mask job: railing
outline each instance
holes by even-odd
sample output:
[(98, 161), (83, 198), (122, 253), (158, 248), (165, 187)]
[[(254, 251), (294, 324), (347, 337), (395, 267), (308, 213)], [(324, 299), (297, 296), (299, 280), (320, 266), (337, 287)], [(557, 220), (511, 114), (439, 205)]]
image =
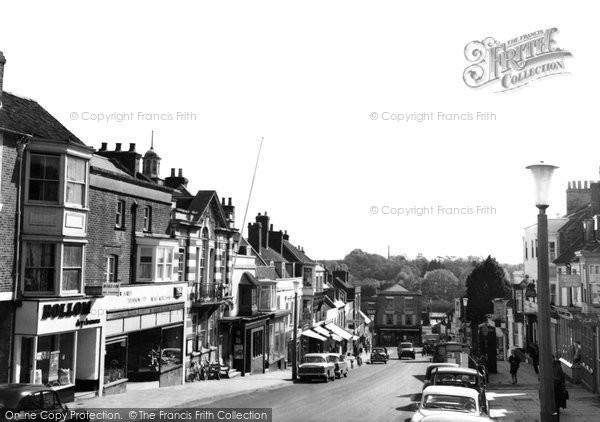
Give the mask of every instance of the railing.
[(227, 286), (222, 283), (194, 283), (193, 300), (198, 303), (212, 303), (217, 302), (223, 300), (227, 292)]

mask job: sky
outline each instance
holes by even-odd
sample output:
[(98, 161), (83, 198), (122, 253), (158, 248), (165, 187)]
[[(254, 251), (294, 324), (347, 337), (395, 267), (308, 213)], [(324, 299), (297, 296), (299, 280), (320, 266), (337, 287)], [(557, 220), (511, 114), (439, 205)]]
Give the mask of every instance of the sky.
[[(312, 259), (338, 259), (357, 248), (373, 253), (414, 256), (493, 256), (505, 263), (522, 263), (522, 230), (536, 221), (532, 178), (525, 166), (542, 160), (559, 166), (552, 181), (549, 216), (564, 214), (567, 181), (599, 179), (600, 158), (596, 127), (600, 60), (594, 35), (600, 7), (591, 2), (574, 6), (555, 1), (497, 2), (302, 1), (157, 2), (153, 1), (52, 2), (14, 1), (0, 4), (0, 49), (6, 56), (4, 90), (36, 100), (88, 145), (99, 148), (101, 143), (136, 143), (139, 153), (148, 150), (153, 130), (156, 152), (161, 156), (162, 177), (168, 176), (171, 168), (182, 168), (192, 190), (216, 190), (220, 197), (232, 197), (236, 210), (236, 223), (241, 229), (260, 141), (264, 139), (245, 226), (260, 212), (267, 212), (276, 230), (288, 230), (292, 244), (301, 245)], [(465, 85), (462, 74), (469, 64), (464, 53), (466, 44), (489, 37), (503, 42), (547, 28), (557, 28), (555, 44), (573, 55), (564, 59), (565, 73), (535, 81), (520, 89), (500, 93), (499, 82), (476, 90)], [(420, 122), (392, 117), (429, 112), (434, 119)], [(478, 120), (476, 113), (493, 113), (495, 120)], [(455, 113), (472, 120), (441, 119)]]

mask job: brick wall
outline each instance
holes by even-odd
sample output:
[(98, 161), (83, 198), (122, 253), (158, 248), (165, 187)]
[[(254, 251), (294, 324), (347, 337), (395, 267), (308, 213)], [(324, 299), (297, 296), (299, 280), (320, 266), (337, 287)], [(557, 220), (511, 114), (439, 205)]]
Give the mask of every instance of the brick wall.
[[(90, 209), (88, 223), (88, 244), (86, 250), (86, 286), (97, 286), (106, 281), (106, 260), (108, 255), (117, 255), (117, 278), (124, 283), (129, 283), (131, 271), (132, 217), (132, 205), (135, 199), (138, 205), (135, 232), (143, 232), (143, 213), (146, 206), (152, 206), (152, 233), (166, 234), (169, 225), (171, 206), (167, 204), (124, 195), (120, 193), (98, 189), (92, 186), (89, 192), (89, 199)], [(125, 200), (125, 220), (124, 229), (115, 229), (117, 200)]]
[[(2, 242), (0, 242), (0, 293), (13, 292), (13, 275), (16, 203), (17, 193), (16, 182), (18, 178), (18, 172), (16, 146), (16, 140), (0, 132), (0, 153), (1, 167), (0, 184), (1, 188), (0, 199), (2, 206), (0, 213), (0, 232), (2, 236)], [(0, 383), (8, 382), (10, 351), (12, 344), (12, 326), (14, 307), (11, 301), (0, 301), (0, 348)]]

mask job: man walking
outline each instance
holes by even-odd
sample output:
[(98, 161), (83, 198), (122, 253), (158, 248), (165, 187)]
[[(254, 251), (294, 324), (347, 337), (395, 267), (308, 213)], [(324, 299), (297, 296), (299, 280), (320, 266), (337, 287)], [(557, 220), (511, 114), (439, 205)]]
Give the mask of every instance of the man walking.
[(519, 357), (515, 355), (515, 353), (514, 349), (512, 350), (511, 351), (511, 355), (508, 360), (510, 365), (510, 372), (512, 380), (512, 384), (517, 384), (517, 371), (518, 371), (521, 360)]
[(532, 365), (534, 370), (536, 374), (539, 374), (539, 358), (538, 349), (537, 345), (534, 344), (531, 348), (530, 356), (532, 360)]

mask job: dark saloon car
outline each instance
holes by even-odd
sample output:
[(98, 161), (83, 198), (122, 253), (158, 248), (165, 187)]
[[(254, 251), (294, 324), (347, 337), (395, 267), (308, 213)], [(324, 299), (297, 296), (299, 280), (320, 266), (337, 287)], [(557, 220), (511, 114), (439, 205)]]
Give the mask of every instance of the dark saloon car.
[[(62, 403), (56, 391), (42, 385), (30, 384), (6, 384), (0, 386), (0, 421), (21, 419), (36, 420), (72, 420), (71, 413), (66, 405)], [(77, 419), (83, 421), (85, 419)]]
[(331, 362), (335, 363), (335, 374), (337, 378), (341, 378), (342, 376), (347, 377), (348, 375), (348, 365), (343, 354), (333, 353), (329, 353), (328, 355)]
[(386, 349), (381, 347), (376, 347), (372, 349), (370, 360), (371, 363), (382, 362), (386, 365), (389, 358), (389, 357)]

